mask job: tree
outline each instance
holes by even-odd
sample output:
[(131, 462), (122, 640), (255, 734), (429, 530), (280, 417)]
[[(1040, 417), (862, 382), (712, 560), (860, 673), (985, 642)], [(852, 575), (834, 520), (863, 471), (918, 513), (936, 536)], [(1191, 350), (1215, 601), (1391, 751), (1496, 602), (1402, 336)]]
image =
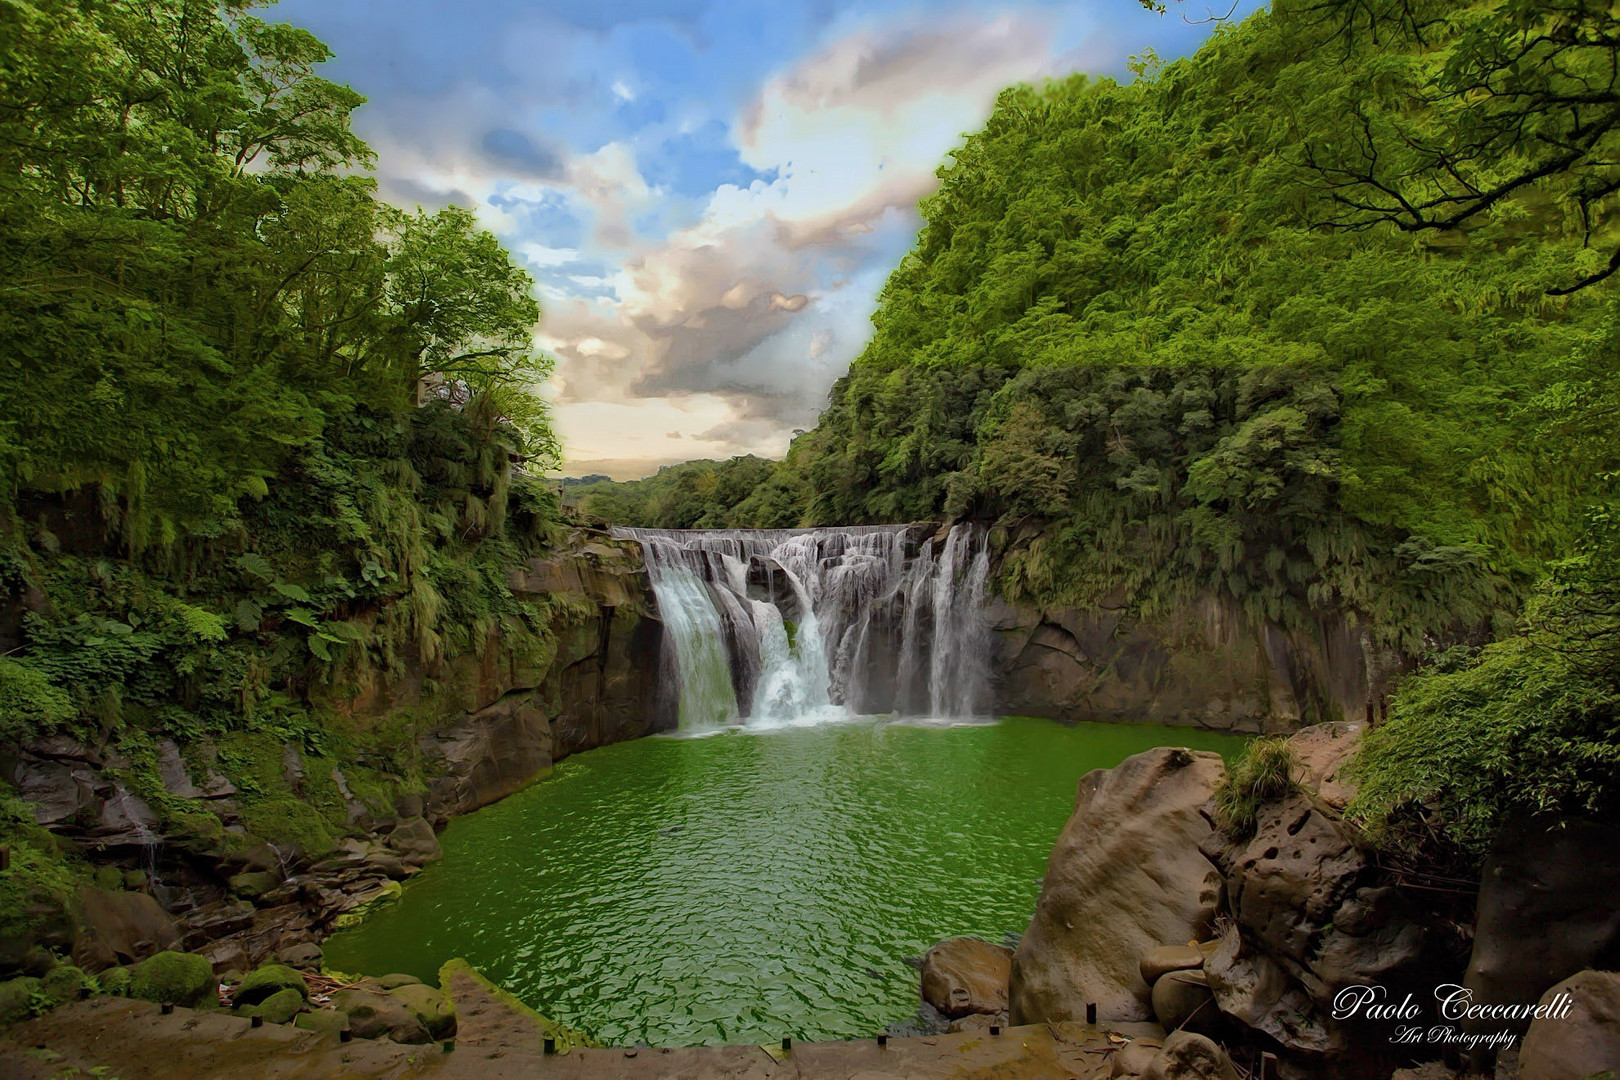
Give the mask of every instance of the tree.
[[(1354, 71), (1341, 100), (1343, 122), (1330, 137), (1307, 140), (1299, 162), (1328, 197), (1330, 212), (1318, 220), (1332, 229), (1362, 229), (1382, 223), (1412, 233), (1465, 233), (1488, 222), (1563, 218), (1582, 244), (1573, 266), (1546, 284), (1547, 293), (1563, 296), (1603, 281), (1620, 269), (1620, 241), (1611, 225), (1620, 171), (1620, 16), (1607, 0), (1505, 0), (1492, 4), (1457, 5), (1441, 0), (1294, 0), (1286, 6), (1316, 48), (1338, 43)], [(1375, 48), (1380, 36), (1409, 36), (1427, 49), (1393, 63)]]

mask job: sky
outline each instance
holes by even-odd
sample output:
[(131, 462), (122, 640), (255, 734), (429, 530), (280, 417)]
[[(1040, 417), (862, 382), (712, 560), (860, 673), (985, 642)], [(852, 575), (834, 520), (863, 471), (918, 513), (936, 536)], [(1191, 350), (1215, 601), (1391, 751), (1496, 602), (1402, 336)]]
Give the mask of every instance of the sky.
[(534, 278), (543, 313), (535, 339), (557, 362), (548, 392), (566, 452), (565, 474), (635, 478), (683, 459), (782, 455), (796, 429), (812, 428), (833, 383), (864, 347), (879, 289), (918, 233), (916, 202), (937, 184), (935, 172), (966, 134), (982, 126), (1001, 88), (1079, 71), (1128, 79), (1127, 59), (1151, 46), (1166, 61), (1194, 50), (1213, 29), (1200, 0), (1160, 17), (1133, 0), (963, 4), (946, 0), (282, 0), (265, 16), (309, 28), (336, 54), (320, 73), (367, 96), (353, 126), (376, 150), (380, 193), (398, 205), (469, 206)]

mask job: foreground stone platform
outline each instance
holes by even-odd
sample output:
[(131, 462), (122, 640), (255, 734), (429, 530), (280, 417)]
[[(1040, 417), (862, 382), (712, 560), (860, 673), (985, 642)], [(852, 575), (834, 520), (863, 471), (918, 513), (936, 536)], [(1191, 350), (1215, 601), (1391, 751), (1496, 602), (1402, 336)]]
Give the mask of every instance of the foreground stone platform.
[(796, 1044), (790, 1053), (748, 1045), (670, 1049), (574, 1049), (547, 1057), (532, 1016), (471, 983), (454, 987), (461, 1027), (452, 1053), (437, 1045), (409, 1046), (382, 1041), (339, 1042), (338, 1036), (276, 1025), (252, 1029), (248, 1020), (220, 1012), (177, 1009), (168, 1016), (147, 1002), (105, 997), (66, 1005), (0, 1033), (0, 1075), (12, 1080), (49, 1080), (98, 1074), (129, 1080), (295, 1080), (443, 1078), (447, 1080), (629, 1080), (721, 1078), (740, 1080), (938, 1078), (1101, 1080), (1107, 1076), (1116, 1038), (1159, 1034), (1153, 1025), (1115, 1025), (1106, 1030), (1076, 1023), (1014, 1027), (995, 1037), (973, 1032), (891, 1040), (883, 1050), (873, 1040)]

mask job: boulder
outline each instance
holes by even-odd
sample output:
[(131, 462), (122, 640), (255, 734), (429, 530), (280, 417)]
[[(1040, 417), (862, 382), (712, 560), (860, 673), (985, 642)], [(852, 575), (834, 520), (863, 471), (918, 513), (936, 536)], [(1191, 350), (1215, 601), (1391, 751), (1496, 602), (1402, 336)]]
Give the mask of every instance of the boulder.
[(1237, 928), (1232, 926), (1222, 938), (1220, 946), (1206, 960), (1203, 969), (1222, 1014), (1268, 1036), (1289, 1049), (1322, 1054), (1343, 1049), (1344, 1037), (1332, 1029), (1314, 1001), (1288, 968), (1267, 953), (1250, 948)]
[(276, 953), (276, 958), (279, 963), (302, 970), (320, 970), (324, 960), (323, 948), (313, 942), (300, 942), (283, 947)]
[(333, 1009), (319, 1009), (311, 1011), (298, 1013), (293, 1021), (294, 1027), (304, 1030), (333, 1034), (349, 1029), (349, 1017), (343, 1012)]
[(1162, 1048), (1142, 1074), (1142, 1080), (1240, 1080), (1239, 1074), (1223, 1050), (1210, 1039), (1202, 1035), (1186, 1031), (1176, 1031), (1167, 1037)]
[(80, 968), (70, 964), (64, 964), (54, 968), (42, 978), (42, 987), (46, 996), (54, 1005), (81, 1000), (96, 992), (99, 988), (98, 984), (87, 976)]
[(1397, 889), (1367, 884), (1379, 877), (1375, 864), (1357, 846), (1351, 830), (1300, 792), (1259, 808), (1254, 835), (1247, 842), (1229, 846), (1217, 855), (1225, 867), (1228, 903), (1242, 939), (1204, 962), (1222, 1010), (1266, 1031), (1290, 1048), (1323, 1051), (1342, 1042), (1331, 1038), (1325, 1021), (1334, 993), (1349, 985), (1383, 985), (1398, 1001), (1408, 989), (1430, 998), (1434, 972), (1425, 951), (1429, 943), (1423, 924), (1407, 910), (1405, 899)]
[(959, 937), (937, 943), (924, 954), (921, 967), (921, 991), (923, 999), (947, 1016), (954, 1019), (973, 1014), (995, 1014), (1007, 1011), (1012, 954), (1010, 949), (974, 938)]
[(402, 819), (388, 836), (388, 844), (399, 856), (403, 862), (416, 865), (436, 860), (442, 857), (442, 851), (432, 826), (422, 817)]
[[(1620, 826), (1580, 820), (1561, 823), (1527, 817), (1508, 824), (1495, 837), (1483, 869), (1478, 901), (1474, 942), (1464, 982), (1477, 1004), (1521, 1004), (1535, 1001), (1554, 984), (1584, 970), (1620, 968), (1620, 861), (1614, 854), (1620, 844)], [(1477, 1035), (1501, 1030), (1521, 1034), (1529, 1026), (1523, 1021), (1465, 1021), (1464, 1030)], [(1486, 1055), (1475, 1055), (1475, 1066), (1483, 1066)]]
[(433, 1041), (428, 1028), (408, 1003), (387, 993), (355, 988), (346, 988), (331, 995), (331, 1007), (347, 1016), (348, 1028), (355, 1037), (371, 1039), (386, 1038), (399, 1043), (421, 1044)]
[(1128, 1043), (1115, 1052), (1110, 1063), (1110, 1078), (1138, 1077), (1147, 1070), (1162, 1049), (1163, 1041), (1155, 1039), (1137, 1039)]
[(293, 1021), (305, 1004), (305, 998), (299, 990), (288, 987), (275, 991), (256, 1005), (245, 1006), (239, 1009), (240, 1014), (249, 1017), (258, 1016), (267, 1022), (277, 1024), (285, 1024)]
[(256, 1005), (283, 989), (294, 989), (303, 999), (308, 997), (307, 985), (301, 972), (282, 964), (266, 964), (256, 969), (244, 978), (232, 998), (233, 1004), (240, 1006)]
[(1168, 1031), (1183, 1029), (1209, 1034), (1217, 1030), (1220, 1015), (1207, 977), (1201, 969), (1185, 969), (1166, 973), (1153, 983), (1151, 998), (1152, 1007), (1158, 1023)]
[(399, 973), (390, 973), (368, 981), (383, 990), (393, 990), (404, 986), (423, 983), (421, 979), (407, 974)]
[(1177, 748), (1159, 748), (1132, 756), (1113, 769), (1092, 771), (1080, 780), (1075, 809), (1054, 847), (1033, 918), (1014, 955), (1010, 984), (1011, 1014), (1015, 1024), (1084, 1018), (1087, 1003), (1097, 1003), (1099, 1017), (1110, 1021), (1139, 1021), (1151, 1018), (1150, 990), (1140, 973), (1139, 958), (1162, 943), (1206, 938), (1221, 896), (1222, 876), (1201, 852), (1199, 844), (1212, 830), (1198, 809), (1212, 796), (1225, 771), (1220, 755)]
[(1295, 763), (1292, 775), (1294, 782), (1310, 792), (1333, 809), (1342, 811), (1354, 796), (1357, 786), (1343, 776), (1344, 768), (1353, 757), (1366, 725), (1359, 721), (1336, 721), (1305, 727), (1288, 739)]
[(435, 1041), (453, 1037), (457, 1028), (457, 1018), (454, 1006), (446, 995), (435, 988), (419, 983), (412, 983), (399, 986), (389, 991), (389, 996), (406, 1005), (423, 1025)]
[(25, 1020), (34, 1015), (35, 1004), (43, 992), (43, 980), (30, 976), (22, 976), (0, 983), (0, 1028)]
[(73, 959), (78, 966), (92, 972), (140, 960), (159, 952), (176, 947), (181, 939), (179, 927), (149, 894), (137, 892), (104, 890), (86, 887), (78, 890), (77, 904), (81, 929), (73, 948)]
[(1143, 956), (1139, 963), (1139, 972), (1147, 985), (1151, 986), (1165, 973), (1177, 970), (1201, 968), (1206, 954), (1200, 947), (1187, 945), (1158, 946)]
[(217, 986), (212, 966), (206, 958), (193, 954), (163, 951), (135, 965), (131, 972), (130, 996), (162, 1004), (172, 1004), (194, 1008), (215, 1003)]
[[(1584, 1080), (1606, 1070), (1620, 1071), (1620, 973), (1588, 970), (1577, 973), (1552, 987), (1537, 1002), (1548, 1009), (1548, 1015), (1532, 1021), (1519, 1053), (1519, 1080)], [(1560, 993), (1569, 997), (1567, 1011), (1555, 1011)]]

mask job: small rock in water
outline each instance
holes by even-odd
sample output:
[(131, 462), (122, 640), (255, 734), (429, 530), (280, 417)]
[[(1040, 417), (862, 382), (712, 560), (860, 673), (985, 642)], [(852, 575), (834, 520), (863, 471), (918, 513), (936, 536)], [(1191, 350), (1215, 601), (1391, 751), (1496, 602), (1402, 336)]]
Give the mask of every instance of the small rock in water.
[(885, 977), (878, 971), (868, 968), (865, 973), (868, 977), (873, 979), (880, 980)]
[(669, 835), (683, 831), (685, 826), (678, 824), (659, 829), (658, 832), (661, 835)]

